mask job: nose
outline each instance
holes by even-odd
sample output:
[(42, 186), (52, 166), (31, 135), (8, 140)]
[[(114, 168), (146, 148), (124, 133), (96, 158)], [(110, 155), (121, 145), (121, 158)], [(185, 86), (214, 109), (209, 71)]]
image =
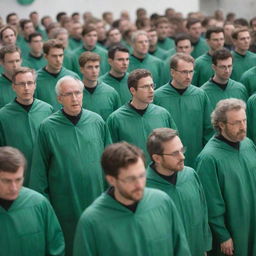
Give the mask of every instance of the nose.
[(10, 183), (10, 188), (11, 192), (16, 192), (18, 189), (18, 184), (14, 181)]

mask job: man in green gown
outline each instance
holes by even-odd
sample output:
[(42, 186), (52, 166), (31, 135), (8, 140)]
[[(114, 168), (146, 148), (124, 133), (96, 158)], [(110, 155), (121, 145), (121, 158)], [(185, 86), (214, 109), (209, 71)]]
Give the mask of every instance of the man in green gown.
[(121, 45), (117, 45), (111, 47), (108, 52), (108, 61), (111, 68), (109, 72), (106, 73), (98, 79), (101, 81), (109, 85), (115, 89), (118, 93), (120, 97), (121, 103), (122, 104), (124, 104), (128, 102), (131, 98), (131, 94), (128, 87), (127, 82), (129, 73), (127, 71), (129, 64), (129, 50), (123, 46)]
[(40, 126), (33, 156), (30, 183), (30, 187), (46, 196), (50, 201), (60, 222), (63, 231), (66, 244), (66, 255), (72, 255), (73, 238), (77, 222), (83, 210), (87, 207), (103, 192), (104, 186), (104, 182), (100, 162), (100, 158), (105, 146), (111, 142), (108, 131), (103, 120), (99, 115), (88, 110), (82, 109), (83, 83), (79, 80), (69, 76), (65, 76), (59, 80), (56, 86), (56, 91), (59, 102), (63, 105), (62, 109), (56, 112), (44, 121)]
[(101, 163), (107, 180), (111, 187), (97, 199), (85, 210), (80, 219), (77, 227), (74, 245), (74, 252), (73, 256), (80, 256), (84, 255), (91, 256), (118, 256), (122, 255), (129, 256), (140, 256), (144, 255), (159, 256), (190, 256), (190, 253), (179, 214), (171, 199), (167, 195), (161, 191), (153, 189), (145, 188), (146, 174), (143, 152), (136, 146), (123, 142), (110, 145), (103, 153)]
[(234, 51), (232, 52), (233, 58), (233, 69), (232, 73), (231, 78), (236, 81), (240, 81), (241, 78), (244, 73), (245, 72), (256, 65), (256, 54), (251, 52), (248, 50), (250, 46), (251, 38), (248, 28), (241, 27), (243, 28), (238, 28), (233, 31), (232, 36), (233, 43), (235, 47)]
[[(151, 104), (154, 96), (154, 85), (151, 73), (147, 70), (143, 69), (138, 69), (130, 72), (128, 79), (128, 86), (132, 95), (132, 100), (121, 107), (110, 115), (107, 120), (107, 124), (109, 128), (113, 142), (126, 141), (140, 147), (146, 155), (146, 139), (153, 129), (161, 127), (176, 128), (176, 126), (170, 114), (164, 108)], [(149, 157), (147, 154), (147, 162), (149, 162)]]
[(246, 89), (244, 85), (239, 82), (230, 79), (233, 64), (232, 55), (229, 50), (225, 49), (221, 49), (214, 52), (212, 58), (212, 67), (214, 71), (214, 76), (200, 88), (206, 92), (211, 103), (213, 110), (216, 106), (216, 105), (220, 100), (228, 98), (237, 98), (242, 100), (246, 102), (248, 98), (248, 94)]
[(192, 82), (193, 85), (200, 87), (212, 77), (214, 73), (214, 71), (212, 68), (212, 56), (216, 50), (221, 49), (223, 48), (224, 44), (224, 32), (223, 28), (219, 27), (212, 27), (208, 28), (205, 35), (207, 43), (209, 47), (209, 50), (195, 60), (195, 65), (194, 74)]
[(205, 197), (202, 185), (194, 169), (184, 166), (185, 153), (185, 149), (178, 135), (177, 131), (167, 128), (156, 128), (150, 135), (147, 142), (147, 148), (151, 158), (152, 162), (148, 167), (147, 172), (147, 187), (159, 189), (165, 192), (174, 202), (181, 217), (185, 230), (187, 240), (191, 251), (191, 255), (196, 256), (204, 256), (206, 252), (210, 250), (212, 241), (210, 229), (208, 225), (208, 217)]
[(173, 78), (171, 82), (166, 84), (157, 90), (155, 93), (154, 103), (167, 109), (171, 114), (176, 124), (182, 141), (187, 148), (187, 153), (185, 161), (186, 166), (187, 165), (193, 168), (195, 159), (211, 136), (213, 135), (213, 131), (210, 120), (211, 106), (208, 98), (205, 92), (201, 89), (191, 84), (194, 68), (194, 59), (189, 55), (181, 53), (177, 53), (172, 59), (170, 66), (170, 71)]
[(240, 81), (246, 88), (250, 97), (252, 95), (256, 92), (256, 66), (254, 66), (252, 67), (246, 71), (245, 71), (241, 77)]
[(63, 256), (65, 246), (62, 231), (59, 223), (53, 209), (47, 199), (38, 193), (22, 186), (25, 169), (26, 161), (24, 157), (20, 151), (11, 147), (0, 147), (0, 231), (0, 241), (1, 255), (10, 256), (27, 256), (29, 255), (44, 256), (48, 255)]
[(3, 72), (0, 76), (0, 108), (12, 101), (15, 97), (15, 93), (12, 88), (12, 77), (14, 73), (15, 69), (19, 68), (21, 65), (21, 57), (20, 50), (17, 46), (13, 45), (9, 45), (2, 47), (0, 50), (0, 61), (4, 71)]
[(209, 221), (213, 236), (213, 251), (210, 255), (234, 255), (239, 256), (252, 255), (256, 255), (256, 204), (255, 206), (256, 198), (256, 167), (255, 163), (256, 155), (256, 148), (254, 144), (250, 139), (246, 138), (246, 122), (245, 103), (238, 99), (226, 99), (219, 102), (212, 114), (212, 123), (217, 133), (207, 144), (197, 159), (196, 169), (198, 173), (204, 188), (207, 202)]
[(91, 52), (85, 52), (80, 55), (79, 61), (80, 69), (83, 76), (84, 89), (83, 92), (83, 108), (87, 109), (94, 112), (98, 114), (105, 120), (107, 119), (110, 114), (120, 107), (121, 104), (119, 95), (114, 88), (103, 82), (99, 82), (98, 79), (100, 71), (100, 57), (98, 54)]
[(12, 87), (16, 95), (15, 99), (0, 109), (0, 146), (11, 146), (19, 149), (25, 156), (27, 160), (27, 167), (23, 185), (28, 186), (34, 142), (36, 138), (40, 123), (47, 117), (52, 114), (53, 110), (52, 106), (42, 101), (33, 98), (34, 92), (36, 87), (35, 80), (35, 71), (31, 69), (23, 67), (16, 69), (12, 79), (13, 79)]
[(61, 104), (57, 101), (56, 96), (55, 89), (54, 91), (55, 86), (59, 79), (67, 75), (72, 76), (78, 78), (78, 75), (70, 70), (66, 69), (63, 65), (64, 52), (64, 48), (63, 44), (59, 41), (55, 39), (51, 39), (44, 43), (43, 47), (44, 55), (47, 61), (47, 65), (37, 71), (37, 81), (36, 79), (37, 86), (36, 90), (35, 97), (52, 105), (55, 111), (61, 108)]
[(162, 81), (163, 62), (158, 58), (153, 56), (148, 53), (149, 49), (149, 42), (147, 32), (141, 30), (134, 32), (132, 35), (132, 45), (133, 49), (132, 53), (130, 57), (130, 61), (128, 71), (132, 71), (136, 69), (145, 69), (149, 70), (152, 74), (154, 83), (155, 83), (157, 87), (159, 87), (163, 84)]
[(256, 128), (255, 130), (256, 124), (256, 94), (254, 94), (248, 99), (247, 104), (247, 127), (248, 137), (252, 139), (256, 145)]

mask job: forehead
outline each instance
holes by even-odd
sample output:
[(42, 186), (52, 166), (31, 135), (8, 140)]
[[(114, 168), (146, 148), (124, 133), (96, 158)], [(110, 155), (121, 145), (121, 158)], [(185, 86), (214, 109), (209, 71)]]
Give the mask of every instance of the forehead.
[(95, 61), (90, 60), (86, 62), (84, 66), (86, 67), (91, 66), (98, 66), (100, 62), (100, 61), (97, 60)]
[(14, 31), (12, 29), (8, 28), (6, 29), (2, 32), (3, 36), (7, 34), (14, 34)]
[(189, 29), (201, 28), (201, 23), (200, 22), (196, 22), (198, 23), (193, 23), (195, 24), (191, 25)]
[(213, 32), (212, 34), (211, 32), (210, 39), (219, 38), (224, 38), (224, 33), (223, 32), (219, 32), (217, 33)]
[(234, 110), (236, 109), (232, 110), (226, 112), (226, 117), (228, 121), (242, 120), (246, 119), (246, 115), (245, 110), (241, 108), (242, 109), (236, 110)]
[(64, 52), (65, 51), (61, 48), (50, 48), (48, 55), (54, 55), (63, 54)]
[(116, 51), (115, 54), (114, 58), (128, 58), (129, 57), (129, 53), (127, 52), (120, 51)]
[(140, 34), (142, 35), (138, 35), (136, 38), (135, 42), (141, 41), (148, 40), (148, 37), (146, 35)]
[(28, 27), (33, 26), (33, 23), (31, 22), (29, 22), (25, 24), (24, 27), (24, 28)]
[(73, 79), (69, 79), (64, 81), (63, 81), (60, 87), (60, 91), (63, 93), (71, 91), (80, 91), (81, 89), (78, 83), (79, 82)]
[(138, 86), (148, 84), (152, 84), (153, 82), (153, 81), (152, 77), (148, 76), (146, 77), (144, 77), (138, 80), (138, 85), (137, 83)]
[(193, 65), (194, 67), (193, 63), (185, 61), (180, 59), (177, 64), (177, 68), (184, 69), (189, 69), (187, 70), (192, 69), (193, 69)]
[(182, 46), (188, 45), (191, 46), (191, 44), (190, 40), (186, 39), (184, 40), (182, 40), (178, 41), (177, 46), (177, 47)]
[(14, 180), (14, 179), (22, 177), (24, 172), (24, 168), (22, 166), (18, 168), (16, 172), (13, 173), (13, 172), (0, 171), (0, 178), (3, 179)]
[(86, 37), (93, 36), (97, 36), (97, 32), (96, 31), (92, 31), (84, 35)]
[(14, 59), (20, 59), (20, 54), (17, 50), (17, 52), (10, 53), (6, 53), (4, 57), (5, 62), (6, 61)]
[(179, 137), (177, 136), (174, 137), (174, 138), (168, 141), (164, 142), (163, 143), (162, 145), (165, 152), (166, 151), (168, 150), (168, 153), (172, 153), (170, 152), (175, 151), (180, 149), (184, 146), (183, 145)]
[(18, 73), (15, 78), (16, 82), (18, 80), (34, 80), (34, 77), (32, 73), (31, 72), (27, 72), (25, 73)]
[(217, 60), (217, 64), (220, 65), (227, 65), (232, 64), (232, 57), (229, 57), (229, 58), (222, 60)]
[(113, 30), (109, 32), (109, 35), (120, 34), (119, 30), (117, 29), (113, 29)]
[(126, 177), (131, 176), (136, 176), (141, 174), (145, 172), (145, 166), (143, 160), (140, 158), (137, 159), (139, 160), (135, 163), (131, 164), (124, 168), (121, 168), (120, 167), (118, 176)]
[(42, 40), (42, 36), (38, 35), (38, 36), (32, 38), (31, 41), (35, 41)]
[(237, 38), (239, 39), (245, 37), (250, 37), (250, 35), (248, 31), (241, 31), (243, 32), (239, 32)]
[(157, 36), (157, 32), (155, 31), (149, 31), (148, 34), (150, 36)]

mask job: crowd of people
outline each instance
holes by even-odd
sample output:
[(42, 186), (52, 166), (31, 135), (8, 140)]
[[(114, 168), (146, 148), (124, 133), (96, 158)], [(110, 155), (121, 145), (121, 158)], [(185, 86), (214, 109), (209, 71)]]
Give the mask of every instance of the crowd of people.
[(164, 14), (148, 14), (144, 7), (136, 10), (136, 21), (132, 22), (127, 11), (122, 12), (119, 18), (115, 20), (112, 12), (104, 12), (101, 18), (96, 18), (90, 12), (69, 14), (60, 11), (55, 18), (46, 15), (40, 19), (38, 12), (32, 11), (27, 18), (21, 20), (16, 12), (8, 14), (5, 22), (0, 18), (0, 249), (0, 255), (12, 256), (45, 255), (90, 256), (219, 256), (223, 255), (256, 256), (256, 83), (256, 17), (250, 20), (239, 18), (233, 13), (224, 14), (218, 10), (210, 17), (198, 12), (189, 13), (186, 17), (172, 8), (166, 9)]

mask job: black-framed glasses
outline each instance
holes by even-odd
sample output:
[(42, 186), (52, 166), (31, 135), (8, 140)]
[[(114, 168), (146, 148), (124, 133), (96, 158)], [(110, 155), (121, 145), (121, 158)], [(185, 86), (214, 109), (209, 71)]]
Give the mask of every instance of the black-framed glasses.
[(14, 83), (14, 84), (20, 87), (25, 87), (26, 86), (31, 87), (36, 83), (33, 81), (26, 81), (28, 82), (24, 82)]
[(181, 148), (181, 150), (175, 151), (171, 153), (163, 153), (158, 155), (165, 155), (175, 157), (177, 157), (181, 154), (185, 154), (186, 150), (186, 147), (182, 147), (184, 148)]
[(151, 84), (147, 84), (139, 86), (138, 85), (138, 89), (148, 90), (151, 89), (155, 89), (156, 85), (157, 84), (153, 83)]

